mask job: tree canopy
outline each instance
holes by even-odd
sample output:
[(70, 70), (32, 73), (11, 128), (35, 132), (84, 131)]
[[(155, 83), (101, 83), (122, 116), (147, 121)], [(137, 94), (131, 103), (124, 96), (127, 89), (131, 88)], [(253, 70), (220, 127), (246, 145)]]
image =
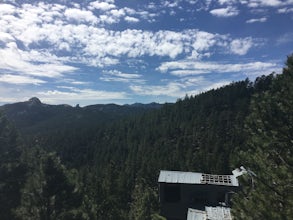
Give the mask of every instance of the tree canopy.
[[(37, 102), (34, 108), (23, 103), (6, 106), (0, 116), (0, 219), (48, 219), (163, 219), (159, 214), (157, 178), (160, 170), (178, 170), (222, 174), (230, 174), (233, 169), (241, 165), (252, 171), (250, 175), (242, 176), (243, 191), (233, 197), (233, 211), (236, 219), (292, 219), (293, 161), (292, 155), (293, 141), (293, 54), (288, 58), (282, 74), (274, 74), (258, 77), (253, 83), (247, 79), (194, 96), (187, 96), (173, 104), (169, 104), (142, 111), (118, 106), (107, 105), (107, 111), (103, 111), (100, 116), (98, 109), (102, 106), (95, 106), (84, 109), (65, 106), (50, 106)], [(24, 109), (27, 118), (20, 118), (25, 114), (17, 114)], [(10, 122), (15, 122), (14, 128)], [(42, 112), (51, 119), (46, 118)]]

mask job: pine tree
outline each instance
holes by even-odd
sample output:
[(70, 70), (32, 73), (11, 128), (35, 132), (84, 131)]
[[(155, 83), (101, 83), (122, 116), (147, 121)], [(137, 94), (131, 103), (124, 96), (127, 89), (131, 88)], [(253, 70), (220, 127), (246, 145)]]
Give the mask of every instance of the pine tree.
[(15, 219), (14, 211), (20, 203), (20, 198), (21, 194), (20, 190), (23, 184), (25, 177), (26, 172), (26, 168), (21, 159), (22, 150), (16, 130), (11, 126), (6, 117), (0, 114), (0, 219), (6, 220)]
[(249, 136), (247, 143), (247, 151), (242, 151), (240, 157), (241, 163), (256, 174), (246, 175), (243, 179), (243, 193), (235, 197), (234, 216), (238, 219), (293, 219), (293, 149), (293, 55), (287, 58), (286, 66), (283, 70), (283, 74), (275, 76), (272, 84), (269, 90), (257, 94), (252, 101), (251, 106), (251, 113), (247, 119), (246, 125), (246, 129)]
[(144, 182), (146, 181), (142, 179), (138, 181), (132, 193), (132, 199), (131, 208), (129, 214), (129, 219), (136, 220), (145, 220), (156, 219), (160, 219), (158, 214), (155, 212), (158, 212), (158, 196), (155, 190), (153, 189)]
[(55, 153), (48, 153), (38, 147), (32, 147), (25, 152), (25, 159), (29, 168), (29, 173), (22, 191), (21, 204), (16, 210), (16, 214), (19, 219), (26, 220), (42, 219), (46, 220), (59, 219), (57, 220), (89, 219), (90, 210), (86, 210), (84, 197), (81, 193), (81, 187), (78, 183), (77, 175), (77, 171), (73, 170), (68, 170), (61, 162), (59, 157), (57, 157)]

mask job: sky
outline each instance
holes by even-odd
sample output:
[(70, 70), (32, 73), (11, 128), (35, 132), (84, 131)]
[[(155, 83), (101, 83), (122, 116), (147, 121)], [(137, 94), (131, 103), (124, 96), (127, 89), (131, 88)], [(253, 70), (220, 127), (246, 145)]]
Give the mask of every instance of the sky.
[(67, 0), (51, 0), (45, 1), (23, 0), (0, 0), (0, 104), (24, 101), (37, 96), (43, 103), (54, 104), (87, 105), (112, 103), (123, 104), (159, 102), (157, 103), (173, 102), (188, 95), (193, 95), (248, 78), (253, 81), (256, 77), (274, 72), (281, 73), (287, 56), (293, 53), (293, 0), (139, 0)]

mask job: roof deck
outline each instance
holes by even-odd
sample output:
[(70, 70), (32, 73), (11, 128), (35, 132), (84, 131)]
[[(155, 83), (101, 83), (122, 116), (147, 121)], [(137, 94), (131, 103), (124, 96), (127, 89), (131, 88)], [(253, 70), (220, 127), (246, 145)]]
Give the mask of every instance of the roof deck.
[(194, 172), (171, 171), (169, 171), (161, 170), (160, 173), (158, 181), (160, 183), (172, 183), (193, 184), (207, 184), (214, 185), (235, 186), (239, 186), (238, 180), (237, 180), (236, 176), (232, 175), (222, 175), (206, 174)]

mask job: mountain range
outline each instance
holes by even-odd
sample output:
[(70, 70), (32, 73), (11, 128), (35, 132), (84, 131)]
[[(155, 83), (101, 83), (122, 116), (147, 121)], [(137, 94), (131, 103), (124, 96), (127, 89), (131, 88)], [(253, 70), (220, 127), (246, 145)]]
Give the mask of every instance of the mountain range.
[[(126, 117), (144, 113), (153, 110), (161, 108), (164, 105), (156, 103), (143, 104), (139, 103), (135, 103), (131, 105), (103, 104), (99, 104), (82, 107), (78, 105), (74, 107), (66, 104), (56, 105), (51, 105), (43, 103), (36, 97), (33, 97), (26, 101), (0, 106), (0, 111), (2, 110), (13, 124), (19, 129), (25, 133), (28, 132), (39, 132), (56, 128), (69, 128), (86, 125), (99, 125)], [(47, 129), (41, 129), (39, 128), (46, 128)]]

